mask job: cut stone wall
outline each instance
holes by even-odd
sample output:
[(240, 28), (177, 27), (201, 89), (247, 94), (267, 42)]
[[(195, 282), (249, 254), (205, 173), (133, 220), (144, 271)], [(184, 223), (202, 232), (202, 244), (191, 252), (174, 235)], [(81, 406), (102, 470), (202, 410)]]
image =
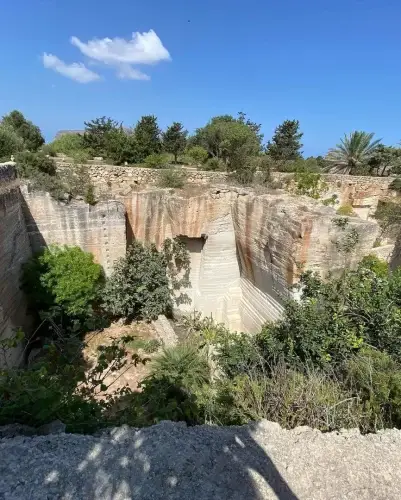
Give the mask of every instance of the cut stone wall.
[(73, 201), (67, 204), (56, 201), (47, 193), (34, 192), (30, 194), (25, 185), (22, 189), (23, 195), (23, 207), (28, 234), (32, 249), (35, 252), (46, 246), (53, 244), (77, 246), (93, 254), (96, 262), (100, 263), (104, 268), (106, 274), (110, 274), (115, 260), (125, 255), (126, 249), (126, 232), (125, 211), (123, 205), (117, 201), (100, 202), (93, 207), (81, 201)]
[[(257, 331), (265, 321), (277, 319), (282, 311), (283, 300), (289, 296), (289, 287), (297, 282), (301, 269), (311, 269), (326, 274), (357, 262), (361, 256), (370, 253), (379, 230), (378, 225), (374, 222), (351, 218), (345, 231), (337, 227), (332, 221), (336, 216), (334, 209), (322, 205), (311, 200), (280, 193), (257, 196), (246, 190), (226, 189), (211, 189), (198, 196), (184, 197), (166, 190), (159, 190), (135, 192), (124, 199), (130, 231), (135, 238), (160, 245), (167, 237), (184, 236), (191, 256), (191, 288), (187, 291), (192, 300), (190, 305), (180, 305), (183, 310), (199, 310), (205, 315), (211, 315), (231, 328), (252, 332)], [(338, 251), (338, 243), (352, 227), (358, 231), (358, 244), (350, 255)]]
[[(20, 327), (27, 333), (30, 325), (30, 319), (26, 313), (26, 303), (23, 293), (20, 289), (20, 281), (21, 265), (32, 255), (26, 230), (25, 222), (21, 207), (21, 197), (19, 189), (13, 185), (15, 178), (13, 167), (0, 165), (0, 276), (0, 340), (12, 336), (16, 329)], [(21, 361), (22, 348), (8, 349), (6, 359), (0, 352), (0, 367), (7, 363), (13, 365)]]
[[(283, 300), (290, 296), (289, 287), (297, 282), (302, 270), (311, 269), (325, 275), (343, 268), (346, 264), (351, 266), (370, 251), (378, 234), (379, 229), (376, 223), (355, 218), (349, 218), (347, 229), (341, 230), (332, 222), (336, 212), (309, 199), (280, 194), (238, 197), (233, 204), (232, 212), (241, 272), (241, 324), (245, 331), (257, 331), (266, 320), (276, 320), (282, 312)], [(353, 252), (349, 254), (339, 253), (337, 242), (342, 240), (353, 227), (358, 231), (358, 242)]]

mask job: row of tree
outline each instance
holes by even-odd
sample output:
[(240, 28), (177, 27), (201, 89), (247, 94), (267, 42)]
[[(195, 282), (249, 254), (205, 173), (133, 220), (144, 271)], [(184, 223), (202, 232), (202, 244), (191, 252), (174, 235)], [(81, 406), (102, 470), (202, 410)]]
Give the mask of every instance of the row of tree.
[(182, 123), (174, 122), (164, 131), (160, 130), (156, 116), (144, 115), (133, 128), (128, 128), (111, 118), (105, 116), (86, 122), (84, 132), (61, 135), (48, 145), (44, 145), (45, 141), (39, 128), (27, 119), (18, 111), (12, 111), (0, 121), (0, 159), (8, 159), (12, 155), (25, 150), (32, 152), (40, 150), (51, 155), (62, 153), (69, 155), (79, 162), (83, 162), (91, 157), (102, 157), (116, 164), (137, 164), (146, 163), (153, 167), (160, 167), (169, 162), (166, 153), (172, 155), (174, 163), (194, 163), (206, 169), (253, 173), (263, 162), (265, 168), (287, 171), (302, 170), (323, 170), (353, 174), (385, 175), (401, 173), (401, 148), (383, 145), (380, 140), (374, 140), (374, 134), (358, 131), (345, 136), (336, 147), (330, 150), (326, 156), (303, 158), (302, 141), (303, 134), (298, 120), (286, 120), (276, 128), (272, 138), (264, 144), (261, 125), (250, 120), (242, 111), (237, 116), (223, 115), (214, 117), (203, 127), (199, 128), (190, 136)]

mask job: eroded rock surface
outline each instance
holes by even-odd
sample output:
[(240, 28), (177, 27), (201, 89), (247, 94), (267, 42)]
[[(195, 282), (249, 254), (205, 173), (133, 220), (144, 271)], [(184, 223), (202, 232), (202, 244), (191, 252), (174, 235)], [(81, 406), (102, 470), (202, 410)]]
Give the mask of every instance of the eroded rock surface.
[(126, 427), (116, 428), (97, 437), (93, 436), (60, 434), (51, 436), (21, 437), (0, 440), (0, 498), (7, 500), (73, 499), (78, 500), (126, 500), (130, 499), (153, 500), (209, 500), (322, 499), (384, 499), (389, 500), (401, 498), (401, 431), (394, 430), (363, 436), (356, 430), (324, 434), (306, 427), (287, 431), (272, 422), (263, 422), (241, 427), (187, 427), (182, 423), (163, 422), (158, 425), (138, 430)]

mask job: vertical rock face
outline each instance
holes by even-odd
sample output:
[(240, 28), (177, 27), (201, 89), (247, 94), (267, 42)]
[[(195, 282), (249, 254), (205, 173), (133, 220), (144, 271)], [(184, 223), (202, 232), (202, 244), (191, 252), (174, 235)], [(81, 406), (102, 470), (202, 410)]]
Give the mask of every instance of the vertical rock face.
[(180, 309), (185, 311), (196, 310), (200, 311), (205, 315), (212, 315), (217, 321), (226, 323), (230, 328), (241, 329), (240, 308), (240, 275), (236, 252), (235, 236), (231, 212), (232, 199), (238, 194), (227, 189), (219, 192), (210, 192), (197, 196), (184, 198), (163, 190), (137, 192), (124, 199), (130, 234), (137, 239), (160, 246), (165, 239), (182, 236), (190, 253), (191, 263), (191, 271), (190, 275), (191, 287), (185, 291), (192, 301), (188, 304), (181, 304)]
[(125, 254), (126, 248), (125, 212), (122, 204), (116, 201), (101, 202), (94, 206), (90, 206), (83, 202), (75, 201), (67, 205), (56, 201), (47, 193), (28, 193), (26, 189), (23, 189), (24, 202), (23, 207), (30, 242), (33, 251), (35, 252), (50, 244), (78, 246), (84, 250), (93, 253), (95, 260), (104, 267), (106, 274), (111, 272), (114, 261)]
[[(280, 316), (284, 299), (289, 297), (291, 285), (297, 282), (301, 269), (313, 269), (323, 274), (341, 269), (346, 264), (351, 265), (370, 251), (378, 233), (377, 223), (349, 217), (346, 228), (339, 227), (332, 221), (337, 218), (334, 210), (307, 199), (283, 194), (271, 194), (260, 196), (228, 189), (222, 190), (215, 189), (201, 195), (185, 198), (164, 190), (136, 192), (124, 199), (131, 236), (143, 241), (154, 243), (159, 247), (166, 237), (184, 236), (191, 256), (191, 288), (187, 291), (192, 303), (179, 306), (185, 310), (199, 310), (205, 315), (211, 315), (231, 328), (254, 332), (267, 320), (275, 320)], [(355, 246), (348, 254), (341, 249), (354, 229), (357, 235)]]
[[(26, 314), (26, 305), (23, 293), (20, 289), (20, 282), (21, 264), (30, 257), (31, 252), (24, 219), (21, 207), (21, 196), (18, 187), (8, 188), (4, 178), (5, 174), (3, 171), (3, 181), (0, 193), (0, 339), (9, 338), (17, 327), (21, 327), (26, 331), (30, 323), (29, 319)], [(6, 363), (15, 364), (20, 361), (22, 349), (8, 349), (7, 359), (0, 358), (0, 367)]]
[[(338, 219), (333, 209), (318, 204), (305, 198), (295, 197), (284, 194), (271, 195), (238, 197), (233, 203), (232, 213), (241, 272), (241, 324), (245, 331), (257, 331), (265, 321), (278, 319), (282, 311), (283, 300), (290, 296), (290, 286), (296, 283), (302, 270), (311, 269), (325, 275), (330, 271), (334, 272), (356, 262), (371, 249), (378, 233), (378, 224), (350, 217), (345, 228), (338, 227), (333, 220)], [(358, 237), (352, 252), (343, 252), (348, 237), (354, 229)]]

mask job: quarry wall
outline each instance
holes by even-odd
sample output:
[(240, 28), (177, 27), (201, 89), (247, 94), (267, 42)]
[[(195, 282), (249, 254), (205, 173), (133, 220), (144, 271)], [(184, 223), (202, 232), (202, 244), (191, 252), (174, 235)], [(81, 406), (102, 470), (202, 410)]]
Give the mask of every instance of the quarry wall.
[[(191, 286), (186, 291), (191, 303), (181, 303), (180, 308), (185, 311), (198, 310), (222, 322), (232, 329), (254, 332), (267, 320), (277, 319), (281, 313), (284, 299), (293, 293), (290, 289), (303, 269), (312, 269), (325, 273), (338, 270), (359, 260), (362, 255), (373, 253), (389, 257), (392, 245), (372, 249), (380, 229), (375, 221), (366, 220), (380, 199), (393, 195), (389, 187), (392, 180), (361, 177), (330, 175), (324, 177), (329, 187), (327, 197), (335, 192), (341, 204), (350, 203), (361, 210), (362, 218), (350, 217), (346, 231), (354, 229), (358, 232), (357, 246), (351, 254), (345, 254), (339, 250), (339, 243), (347, 234), (332, 222), (336, 215), (335, 210), (309, 198), (293, 196), (281, 190), (258, 195), (251, 190), (222, 184), (226, 177), (225, 173), (188, 171), (188, 182), (195, 188), (178, 192), (156, 187), (160, 173), (156, 170), (93, 165), (89, 167), (92, 181), (98, 192), (106, 188), (105, 195), (113, 199), (90, 206), (81, 201), (58, 202), (45, 193), (30, 192), (26, 186), (19, 188), (11, 165), (0, 169), (0, 335), (4, 336), (25, 321), (25, 303), (19, 288), (20, 266), (32, 253), (49, 244), (77, 245), (94, 254), (96, 261), (103, 265), (106, 274), (110, 274), (115, 260), (125, 254), (126, 247), (134, 238), (160, 246), (167, 237), (182, 236), (191, 256)], [(287, 175), (278, 173), (277, 178), (282, 180)]]
[[(21, 264), (30, 257), (31, 251), (21, 204), (21, 194), (16, 183), (14, 167), (10, 165), (0, 165), (0, 340), (12, 336), (16, 328), (21, 327), (25, 330), (30, 326), (30, 318), (26, 313), (26, 304), (24, 296), (20, 288), (20, 280)], [(0, 366), (6, 363), (17, 364), (22, 354), (22, 348), (7, 350), (7, 353), (0, 351)]]
[(42, 248), (51, 244), (78, 246), (84, 250), (93, 253), (95, 260), (103, 266), (106, 275), (110, 274), (115, 260), (126, 253), (126, 226), (124, 206), (120, 202), (113, 200), (98, 203), (93, 207), (81, 201), (72, 201), (67, 204), (55, 200), (47, 193), (36, 192), (30, 193), (25, 185), (22, 189), (22, 207), (25, 217), (27, 232), (32, 250), (36, 252)]
[[(183, 236), (191, 256), (191, 287), (187, 291), (192, 303), (179, 306), (185, 311), (195, 309), (212, 316), (232, 329), (239, 329), (250, 332), (257, 331), (266, 320), (275, 320), (281, 315), (284, 300), (291, 294), (290, 287), (297, 282), (299, 275), (304, 268), (322, 272), (335, 271), (357, 262), (361, 256), (370, 253), (379, 231), (378, 224), (355, 217), (350, 218), (346, 229), (341, 229), (332, 222), (336, 211), (311, 200), (279, 192), (257, 196), (247, 190), (231, 188), (211, 188), (204, 193), (188, 197), (165, 190), (139, 191), (123, 198), (130, 232), (138, 240), (155, 243), (158, 247), (168, 237)], [(339, 244), (353, 228), (358, 232), (358, 241), (352, 253), (346, 254), (339, 250)]]

